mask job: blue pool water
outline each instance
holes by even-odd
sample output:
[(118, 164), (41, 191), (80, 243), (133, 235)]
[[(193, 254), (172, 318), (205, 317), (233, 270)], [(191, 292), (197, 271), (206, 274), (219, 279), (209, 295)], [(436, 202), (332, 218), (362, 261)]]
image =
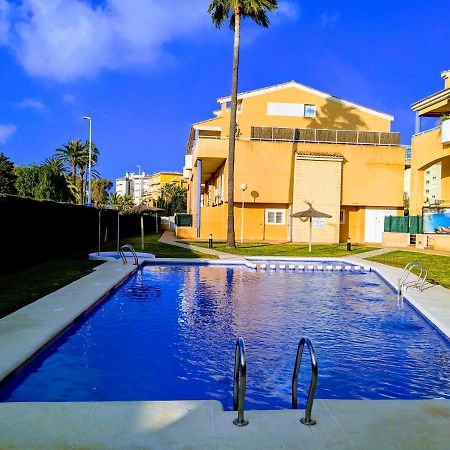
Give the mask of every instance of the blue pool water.
[[(298, 341), (303, 335), (310, 337), (316, 348), (319, 364), (318, 398), (357, 399), (405, 399), (450, 398), (450, 344), (406, 303), (398, 303), (395, 293), (374, 273), (340, 272), (257, 272), (244, 267), (204, 266), (149, 266), (145, 267), (126, 282), (94, 311), (69, 330), (5, 385), (0, 387), (0, 401), (80, 401), (218, 399), (229, 410), (232, 406), (232, 378), (235, 339), (240, 335), (246, 340), (248, 372), (247, 409), (290, 408), (290, 384)], [(309, 383), (308, 361), (305, 357), (300, 379), (303, 398)]]

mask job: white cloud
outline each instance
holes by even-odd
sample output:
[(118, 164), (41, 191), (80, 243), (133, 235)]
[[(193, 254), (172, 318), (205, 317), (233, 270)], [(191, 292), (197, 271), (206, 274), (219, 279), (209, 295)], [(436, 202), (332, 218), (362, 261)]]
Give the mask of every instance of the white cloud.
[[(29, 74), (65, 81), (94, 76), (103, 69), (114, 69), (142, 65), (155, 65), (163, 61), (168, 43), (207, 31), (214, 32), (214, 28), (206, 11), (210, 0), (135, 0), (103, 0), (102, 5), (94, 5), (92, 0), (23, 0), (19, 5), (0, 0), (0, 44), (8, 45)], [(298, 8), (295, 0), (283, 0), (273, 19), (274, 23), (298, 17)]]
[(301, 11), (299, 5), (297, 1), (282, 1), (284, 0), (278, 2), (278, 8), (275, 14), (274, 22), (282, 22), (280, 21), (290, 20), (294, 21), (299, 19)]
[(39, 100), (27, 98), (25, 98), (25, 99), (17, 103), (15, 103), (14, 107), (18, 109), (29, 110), (34, 110), (40, 112), (42, 112), (46, 110), (46, 108), (44, 104)]
[[(47, 76), (63, 81), (92, 76), (102, 69), (113, 69), (134, 65), (155, 63), (167, 42), (190, 35), (208, 23), (206, 11), (208, 0), (171, 0), (170, 8), (164, 0), (107, 0), (103, 7), (95, 6), (84, 0), (23, 0), (22, 6), (16, 6), (14, 23), (9, 34), (9, 44), (26, 71), (32, 75)], [(4, 5), (4, 0), (0, 0), (0, 5)]]
[(15, 125), (9, 124), (0, 124), (0, 144), (4, 144), (15, 132), (17, 128), (16, 127)]

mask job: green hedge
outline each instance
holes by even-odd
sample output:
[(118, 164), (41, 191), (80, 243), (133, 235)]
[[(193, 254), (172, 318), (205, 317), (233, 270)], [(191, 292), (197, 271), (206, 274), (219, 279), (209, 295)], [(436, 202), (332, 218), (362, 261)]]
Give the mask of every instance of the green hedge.
[[(0, 266), (3, 272), (15, 270), (48, 260), (64, 256), (71, 253), (90, 249), (98, 246), (98, 227), (99, 209), (84, 206), (48, 201), (38, 201), (33, 199), (15, 196), (0, 195), (0, 231), (2, 256)], [(101, 223), (102, 243), (106, 235), (108, 240), (116, 240), (117, 228), (117, 212), (112, 210), (101, 210)], [(131, 215), (120, 217), (121, 240), (130, 236), (137, 236), (140, 232), (140, 216)], [(155, 232), (155, 217), (144, 216), (145, 232)]]

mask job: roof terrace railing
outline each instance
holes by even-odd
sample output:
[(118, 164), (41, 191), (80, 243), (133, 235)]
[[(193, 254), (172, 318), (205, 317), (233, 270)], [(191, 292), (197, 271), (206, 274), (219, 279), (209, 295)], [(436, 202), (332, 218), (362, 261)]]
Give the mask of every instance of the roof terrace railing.
[(283, 141), (321, 143), (365, 145), (386, 146), (400, 146), (400, 133), (382, 132), (351, 130), (319, 129), (311, 128), (295, 128), (269, 127), (251, 127), (251, 139), (256, 140)]

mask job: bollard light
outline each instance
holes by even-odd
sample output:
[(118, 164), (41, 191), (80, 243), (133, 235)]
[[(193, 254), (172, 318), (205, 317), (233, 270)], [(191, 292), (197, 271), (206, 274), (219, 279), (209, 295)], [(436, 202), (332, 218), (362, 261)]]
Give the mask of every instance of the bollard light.
[(347, 251), (352, 251), (352, 246), (351, 242), (350, 237), (348, 237), (347, 244)]

